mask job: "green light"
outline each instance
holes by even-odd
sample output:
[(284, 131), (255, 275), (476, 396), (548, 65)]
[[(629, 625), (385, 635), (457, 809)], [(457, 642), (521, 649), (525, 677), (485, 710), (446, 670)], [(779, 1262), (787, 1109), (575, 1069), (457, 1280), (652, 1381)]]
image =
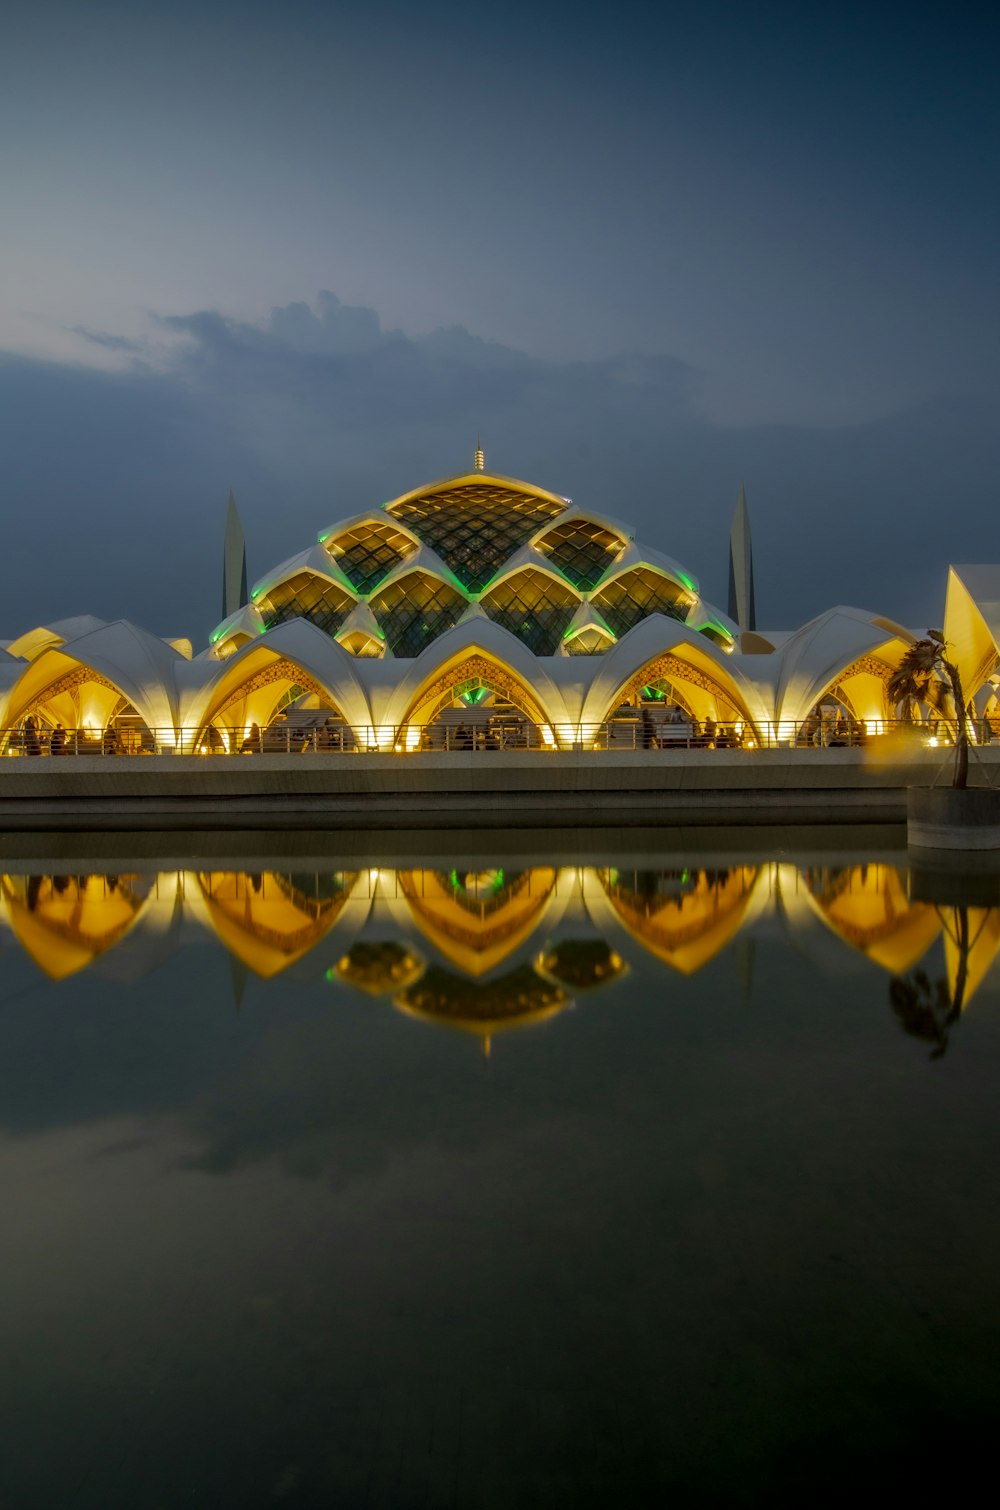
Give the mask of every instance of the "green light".
[(330, 967), (325, 971), (324, 976), (325, 980), (332, 983), (336, 978), (336, 972), (334, 967)]
[(665, 699), (665, 692), (661, 689), (651, 686), (644, 686), (642, 690), (642, 696), (647, 700), (652, 700), (659, 701)]
[(733, 637), (729, 630), (724, 626), (716, 621), (710, 621), (701, 627), (700, 632), (710, 631), (719, 635), (723, 638), (730, 644), (734, 643)]
[(676, 574), (681, 583), (692, 593), (697, 593), (697, 588), (695, 582), (688, 574), (678, 571)]

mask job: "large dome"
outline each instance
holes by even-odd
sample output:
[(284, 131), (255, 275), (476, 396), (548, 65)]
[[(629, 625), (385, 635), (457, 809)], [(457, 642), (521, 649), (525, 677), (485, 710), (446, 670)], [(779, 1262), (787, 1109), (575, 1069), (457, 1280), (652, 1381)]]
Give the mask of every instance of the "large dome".
[(277, 625), (302, 618), (311, 621), (354, 655), (411, 658), (457, 623), (482, 616), (504, 627), (538, 656), (603, 654), (640, 621), (657, 613), (683, 623), (728, 651), (733, 648), (738, 626), (700, 597), (697, 579), (670, 558), (637, 545), (632, 530), (615, 520), (574, 506), (571, 500), (515, 479), (476, 471), (425, 485), (371, 511), (340, 522), (321, 532), (315, 545), (279, 566), (254, 586), (249, 604), (222, 622), (211, 635), (212, 654), (222, 659)]

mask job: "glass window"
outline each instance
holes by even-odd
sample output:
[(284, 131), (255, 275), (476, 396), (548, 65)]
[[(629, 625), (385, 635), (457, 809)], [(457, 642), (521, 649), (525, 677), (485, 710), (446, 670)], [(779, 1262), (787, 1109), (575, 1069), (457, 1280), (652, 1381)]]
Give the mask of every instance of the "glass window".
[(682, 590), (668, 579), (648, 568), (640, 567), (624, 573), (594, 595), (593, 604), (618, 638), (651, 614), (658, 613), (685, 622), (688, 602), (678, 600), (683, 598)]
[(266, 628), (301, 618), (307, 619), (332, 636), (337, 632), (355, 606), (355, 600), (339, 586), (314, 573), (302, 572), (278, 584), (257, 600), (255, 605), (260, 613)]
[(580, 590), (589, 591), (595, 587), (621, 553), (627, 541), (606, 527), (585, 519), (575, 519), (559, 524), (537, 543), (537, 548), (546, 554), (555, 566)]
[(517, 636), (535, 655), (552, 655), (557, 652), (563, 635), (581, 602), (571, 589), (538, 569), (526, 568), (507, 579), (481, 599), (481, 606), (490, 618)]
[(375, 589), (387, 574), (415, 551), (416, 547), (410, 539), (391, 524), (372, 521), (364, 523), (342, 534), (331, 537), (324, 542), (326, 548), (359, 593), (366, 595)]
[(438, 636), (457, 624), (467, 606), (465, 598), (448, 584), (426, 573), (414, 572), (393, 583), (370, 600), (370, 606), (385, 637), (387, 652), (398, 657), (411, 657), (417, 655)]
[(481, 592), (512, 553), (530, 539), (549, 519), (564, 511), (565, 506), (555, 501), (489, 484), (468, 484), (393, 505), (393, 514), (436, 552), (471, 593)]

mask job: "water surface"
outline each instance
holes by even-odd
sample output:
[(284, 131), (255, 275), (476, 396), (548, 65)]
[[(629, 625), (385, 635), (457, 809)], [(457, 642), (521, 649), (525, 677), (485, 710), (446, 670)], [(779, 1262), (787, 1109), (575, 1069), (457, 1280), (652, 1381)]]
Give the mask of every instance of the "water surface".
[(0, 868), (0, 1175), (2, 1186), (0, 1505), (9, 1506), (493, 1506), (839, 1503), (865, 1486), (916, 1497), (953, 1490), (985, 1460), (1000, 1399), (997, 1199), (1000, 922), (993, 879), (912, 874), (898, 832), (863, 833), (550, 836), (407, 835), (392, 854), (379, 837), (292, 843), (270, 838), (9, 840)]

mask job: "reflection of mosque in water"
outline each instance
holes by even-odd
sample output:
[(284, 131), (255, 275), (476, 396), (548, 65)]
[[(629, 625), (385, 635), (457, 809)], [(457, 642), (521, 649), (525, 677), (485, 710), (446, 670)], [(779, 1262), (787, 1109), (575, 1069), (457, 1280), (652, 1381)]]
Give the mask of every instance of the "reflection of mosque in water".
[(495, 1032), (548, 1019), (585, 995), (611, 987), (645, 959), (690, 977), (764, 918), (777, 919), (795, 946), (833, 973), (867, 965), (903, 979), (943, 941), (942, 991), (953, 1008), (967, 1006), (1000, 949), (1000, 909), (942, 906), (910, 898), (907, 871), (882, 862), (838, 867), (768, 862), (722, 866), (628, 869), (586, 867), (361, 869), (302, 874), (274, 871), (174, 871), (155, 874), (0, 876), (0, 946), (18, 945), (50, 980), (63, 981), (88, 968), (117, 980), (138, 980), (184, 943), (212, 938), (221, 942), (243, 973), (266, 979), (322, 979), (345, 990), (383, 999), (413, 1017), (445, 1024), (477, 1034), (487, 1044)]

